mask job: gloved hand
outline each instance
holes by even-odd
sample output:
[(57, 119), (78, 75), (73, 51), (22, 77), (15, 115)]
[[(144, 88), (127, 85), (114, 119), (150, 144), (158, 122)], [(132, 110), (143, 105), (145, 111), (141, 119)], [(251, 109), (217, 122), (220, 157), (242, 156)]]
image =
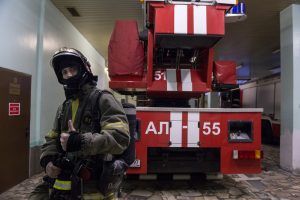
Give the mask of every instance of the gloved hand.
[(69, 152), (79, 151), (81, 148), (81, 135), (77, 132), (76, 131), (71, 120), (68, 121), (68, 126), (69, 128), (68, 133), (62, 132), (60, 138), (61, 145), (63, 150)]
[(69, 139), (70, 134), (68, 133), (63, 132), (62, 134), (61, 132), (60, 139), (61, 145), (63, 150), (66, 151), (68, 139)]
[(55, 166), (55, 164), (54, 166), (52, 162), (49, 162), (46, 167), (46, 173), (49, 177), (53, 178), (57, 178), (57, 176), (61, 173), (61, 169), (58, 167)]

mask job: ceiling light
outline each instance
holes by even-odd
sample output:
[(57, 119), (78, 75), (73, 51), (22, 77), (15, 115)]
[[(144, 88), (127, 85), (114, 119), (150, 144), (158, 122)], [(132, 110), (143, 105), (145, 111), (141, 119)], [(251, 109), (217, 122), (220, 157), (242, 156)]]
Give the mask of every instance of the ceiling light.
[(243, 63), (242, 63), (238, 65), (237, 64), (236, 69), (239, 69), (243, 67)]
[(267, 70), (270, 71), (272, 74), (276, 74), (281, 72), (281, 67), (280, 66), (277, 66), (273, 67)]
[(68, 7), (66, 8), (73, 17), (80, 17), (80, 15), (78, 11), (77, 11), (75, 7)]
[(274, 50), (273, 49), (272, 54), (274, 54), (280, 53), (280, 48)]

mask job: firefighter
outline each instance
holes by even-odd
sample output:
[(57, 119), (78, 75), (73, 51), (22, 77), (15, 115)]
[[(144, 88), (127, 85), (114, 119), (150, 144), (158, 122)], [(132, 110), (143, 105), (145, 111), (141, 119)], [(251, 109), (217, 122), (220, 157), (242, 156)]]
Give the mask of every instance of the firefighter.
[[(114, 199), (116, 190), (122, 181), (122, 177), (127, 167), (126, 163), (119, 156), (128, 146), (130, 138), (127, 118), (121, 104), (119, 103), (109, 91), (101, 91), (96, 87), (97, 77), (92, 74), (90, 64), (84, 55), (76, 49), (63, 47), (54, 54), (51, 63), (57, 77), (59, 83), (63, 85), (65, 90), (66, 100), (58, 109), (54, 123), (53, 129), (45, 136), (46, 142), (42, 146), (42, 153), (40, 159), (40, 164), (44, 168), (47, 176), (44, 180), (48, 180), (37, 187), (30, 195), (30, 199), (63, 199)], [(47, 186), (51, 188), (50, 193)], [(53, 191), (57, 191), (55, 195)]]

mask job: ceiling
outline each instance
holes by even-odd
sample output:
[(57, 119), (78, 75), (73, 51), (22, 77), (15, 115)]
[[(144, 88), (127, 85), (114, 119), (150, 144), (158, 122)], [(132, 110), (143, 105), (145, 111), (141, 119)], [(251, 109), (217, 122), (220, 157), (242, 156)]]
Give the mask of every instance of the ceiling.
[[(215, 46), (215, 59), (222, 59), (235, 60), (237, 64), (242, 66), (238, 71), (239, 77), (244, 78), (258, 78), (271, 74), (274, 69), (280, 67), (280, 52), (273, 52), (280, 49), (280, 11), (294, 3), (300, 3), (300, 0), (243, 0), (239, 2), (245, 2), (247, 11), (247, 19), (244, 21), (230, 24), (226, 24), (226, 32), (225, 37)], [(107, 49), (109, 40), (114, 26), (115, 20), (120, 19), (137, 19), (140, 29), (142, 29), (143, 16), (142, 5), (138, 0), (76, 0), (51, 0), (54, 4), (66, 17), (84, 36), (94, 47), (100, 54), (107, 58)], [(79, 17), (73, 17), (67, 9), (71, 7), (76, 9), (80, 15)]]

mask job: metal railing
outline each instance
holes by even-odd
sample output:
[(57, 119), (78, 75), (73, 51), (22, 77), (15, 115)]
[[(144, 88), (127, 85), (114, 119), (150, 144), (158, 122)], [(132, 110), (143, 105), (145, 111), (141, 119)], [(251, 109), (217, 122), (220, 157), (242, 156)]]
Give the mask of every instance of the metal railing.
[(166, 0), (167, 3), (172, 4), (187, 5), (191, 5), (189, 4), (196, 5), (212, 5), (216, 4), (216, 1), (214, 0)]
[(164, 2), (170, 4), (188, 5), (192, 4), (193, 5), (207, 5), (224, 4), (230, 4), (232, 5), (237, 4), (237, 0), (144, 0), (144, 3), (151, 1), (154, 2)]

